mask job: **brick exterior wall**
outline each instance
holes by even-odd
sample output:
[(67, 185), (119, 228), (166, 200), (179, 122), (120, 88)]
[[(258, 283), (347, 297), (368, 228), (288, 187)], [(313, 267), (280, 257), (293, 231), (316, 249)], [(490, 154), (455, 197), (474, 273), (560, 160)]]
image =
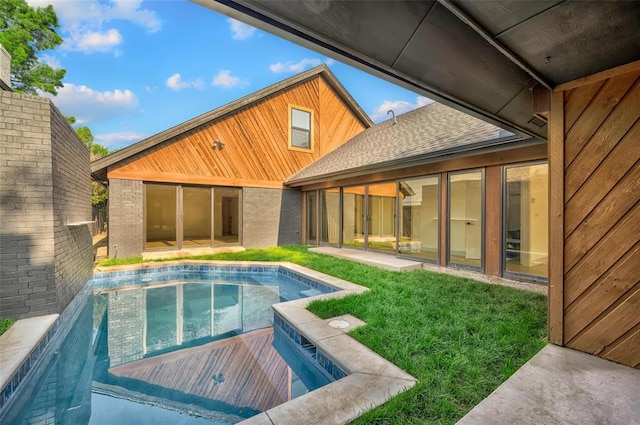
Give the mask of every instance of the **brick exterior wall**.
[(302, 205), (302, 192), (295, 190), (288, 190), (257, 188), (243, 188), (243, 246), (249, 248), (271, 247), (281, 245), (301, 243)]
[[(79, 289), (90, 278), (92, 266), (92, 251), (89, 225), (66, 228), (66, 219), (90, 220), (89, 158), (87, 149), (48, 99), (0, 90), (0, 317), (23, 318), (61, 312)], [(86, 188), (81, 189), (73, 187), (86, 183)], [(52, 136), (53, 131), (61, 134)]]
[(52, 105), (51, 110), (51, 131), (53, 199), (54, 238), (55, 260), (55, 278), (57, 285), (58, 312), (62, 311), (92, 276), (93, 258), (91, 227), (87, 225), (69, 226), (67, 224), (91, 220), (91, 182), (89, 164), (89, 153), (84, 143), (78, 139), (74, 130), (69, 126), (61, 113)]
[(123, 258), (141, 255), (144, 247), (143, 216), (143, 181), (109, 179), (109, 222), (108, 226), (109, 232), (109, 245), (108, 254), (110, 258)]

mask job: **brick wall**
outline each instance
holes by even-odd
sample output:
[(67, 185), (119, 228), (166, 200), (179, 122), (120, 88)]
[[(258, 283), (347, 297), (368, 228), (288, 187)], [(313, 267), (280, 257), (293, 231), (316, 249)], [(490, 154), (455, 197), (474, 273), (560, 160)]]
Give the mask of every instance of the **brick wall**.
[(123, 258), (141, 255), (144, 246), (143, 242), (143, 183), (140, 181), (109, 179), (109, 248), (108, 253), (110, 258)]
[(280, 301), (279, 286), (257, 285), (242, 285), (242, 331), (246, 332), (271, 326), (273, 323), (273, 312), (272, 305)]
[(110, 368), (129, 362), (140, 359), (144, 356), (144, 325), (146, 310), (145, 290), (141, 288), (131, 290), (107, 293), (109, 297), (107, 318), (108, 322), (108, 341)]
[(297, 243), (301, 243), (302, 203), (302, 192), (295, 190), (288, 190), (257, 188), (243, 188), (243, 246), (248, 248), (267, 247)]
[(52, 105), (51, 110), (51, 132), (53, 199), (54, 238), (55, 256), (55, 277), (57, 289), (58, 311), (62, 311), (84, 285), (92, 277), (93, 257), (91, 227), (87, 225), (68, 226), (68, 224), (91, 220), (91, 186), (88, 149), (68, 124), (62, 114)]
[(54, 313), (60, 313), (91, 275), (92, 263), (91, 239), (88, 225), (67, 229), (66, 220), (90, 220), (89, 163), (87, 149), (48, 99), (0, 90), (0, 317), (22, 318)]
[(4, 91), (0, 91), (0, 317), (21, 318), (58, 312), (57, 297), (54, 276), (54, 246), (51, 142), (50, 101), (46, 99)]

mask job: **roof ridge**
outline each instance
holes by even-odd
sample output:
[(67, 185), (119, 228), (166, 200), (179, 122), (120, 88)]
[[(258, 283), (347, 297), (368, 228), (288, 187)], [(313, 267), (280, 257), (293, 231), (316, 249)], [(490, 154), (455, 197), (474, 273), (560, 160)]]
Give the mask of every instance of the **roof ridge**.
[(328, 81), (330, 86), (344, 100), (347, 105), (367, 127), (371, 127), (373, 124), (367, 115), (330, 70), (326, 63), (315, 67), (274, 83), (257, 91), (248, 94), (240, 98), (222, 105), (146, 138), (91, 163), (91, 172), (94, 174), (105, 169), (110, 166), (174, 138), (179, 135), (192, 130), (240, 109), (258, 102), (284, 89), (292, 87), (316, 76), (322, 76)]

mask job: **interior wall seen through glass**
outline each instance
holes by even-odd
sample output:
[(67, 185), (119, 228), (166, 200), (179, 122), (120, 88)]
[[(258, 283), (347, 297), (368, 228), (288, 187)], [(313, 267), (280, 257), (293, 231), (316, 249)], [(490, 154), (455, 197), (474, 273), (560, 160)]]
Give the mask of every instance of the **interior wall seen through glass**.
[(214, 244), (218, 244), (235, 243), (239, 242), (240, 210), (240, 189), (223, 188), (214, 188)]
[(368, 210), (367, 214), (368, 222), (367, 247), (369, 249), (389, 251), (396, 252), (396, 228), (395, 224), (396, 198), (397, 186), (395, 182), (372, 185), (369, 185), (367, 203)]
[(211, 246), (211, 189), (200, 187), (183, 187), (183, 246)]
[(440, 195), (439, 180), (437, 176), (421, 178), (400, 181), (400, 227), (401, 231), (399, 249), (401, 254), (432, 260), (437, 262), (439, 258), (439, 201)]
[(482, 268), (482, 182), (483, 174), (481, 171), (449, 174), (449, 208), (448, 212), (449, 230), (449, 263), (477, 268)]
[(364, 247), (365, 217), (365, 186), (358, 186), (356, 187), (343, 188), (343, 205), (342, 224), (343, 228), (342, 241), (342, 245), (347, 246)]
[(320, 214), (319, 218), (320, 238), (320, 243), (335, 245), (339, 244), (340, 230), (340, 193), (338, 189), (319, 190), (320, 199), (319, 200)]
[(505, 272), (517, 273), (546, 278), (548, 274), (548, 168), (547, 164), (536, 164), (532, 165), (507, 167), (505, 171), (505, 187), (504, 238), (503, 243), (505, 259)]
[(146, 235), (145, 248), (158, 248), (175, 247), (177, 242), (177, 225), (176, 214), (177, 208), (176, 187), (167, 185), (158, 185), (148, 184), (146, 187)]

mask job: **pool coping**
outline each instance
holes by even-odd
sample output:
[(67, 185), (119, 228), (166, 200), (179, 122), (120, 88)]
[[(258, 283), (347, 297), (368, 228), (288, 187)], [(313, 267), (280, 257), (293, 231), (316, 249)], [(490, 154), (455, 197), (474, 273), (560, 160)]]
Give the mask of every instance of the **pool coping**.
[[(118, 272), (162, 267), (162, 264), (181, 265), (211, 265), (223, 267), (259, 267), (282, 268), (337, 289), (338, 291), (272, 305), (274, 313), (309, 341), (329, 359), (345, 372), (346, 376), (308, 393), (279, 405), (239, 423), (238, 425), (284, 425), (308, 423), (309, 418), (314, 418), (314, 425), (329, 425), (346, 424), (397, 395), (410, 389), (417, 383), (417, 379), (376, 353), (347, 334), (354, 327), (363, 324), (358, 319), (348, 315), (337, 318), (322, 319), (305, 309), (314, 300), (337, 299), (370, 291), (366, 287), (289, 262), (218, 261), (206, 260), (177, 260), (165, 263), (151, 262), (129, 265), (98, 268), (96, 272)], [(346, 329), (337, 329), (328, 324), (335, 319), (346, 320), (351, 325)]]
[[(329, 384), (242, 421), (241, 425), (274, 425), (298, 423), (307, 423), (311, 416), (317, 425), (330, 425), (346, 423), (414, 386), (418, 380), (348, 335), (348, 331), (363, 324), (359, 319), (347, 315), (329, 319), (322, 319), (305, 309), (312, 301), (338, 298), (367, 292), (368, 288), (301, 266), (287, 262), (223, 261), (203, 260), (176, 260), (164, 262), (149, 262), (119, 266), (97, 267), (94, 271), (94, 275), (103, 273), (142, 270), (171, 266), (200, 265), (235, 268), (242, 274), (241, 268), (281, 268), (336, 289), (337, 291), (273, 305), (274, 315), (287, 322), (289, 326), (321, 350), (327, 362), (338, 366), (338, 370), (346, 376)], [(0, 356), (3, 360), (1, 380), (13, 387), (13, 380), (18, 379), (0, 410), (5, 414), (5, 402), (14, 401), (16, 397), (8, 398), (24, 378), (34, 373), (31, 367), (41, 362), (50, 340), (60, 327), (69, 322), (76, 313), (78, 303), (74, 299), (61, 315), (52, 315), (19, 320), (1, 337)], [(349, 322), (349, 328), (341, 329), (330, 326), (329, 322), (336, 319)], [(91, 279), (76, 297), (94, 291)], [(12, 355), (11, 363), (4, 367), (7, 354)], [(39, 332), (22, 332), (26, 329), (39, 329)]]

